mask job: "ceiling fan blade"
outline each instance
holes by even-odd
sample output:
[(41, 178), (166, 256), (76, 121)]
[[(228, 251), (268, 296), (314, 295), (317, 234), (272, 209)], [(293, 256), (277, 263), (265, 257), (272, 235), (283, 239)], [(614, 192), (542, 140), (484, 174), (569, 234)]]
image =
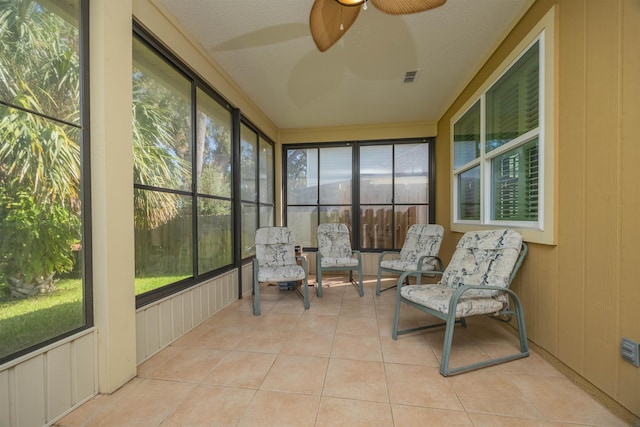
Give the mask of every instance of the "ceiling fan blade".
[(443, 5), (447, 0), (369, 0), (380, 10), (385, 13), (394, 15), (409, 14), (429, 10)]
[[(323, 52), (330, 48), (334, 44), (345, 34), (355, 21), (360, 11), (361, 7), (350, 7), (342, 6), (334, 0), (315, 0), (311, 10), (309, 20), (311, 33), (315, 43), (319, 50)], [(343, 29), (340, 28), (342, 24)]]

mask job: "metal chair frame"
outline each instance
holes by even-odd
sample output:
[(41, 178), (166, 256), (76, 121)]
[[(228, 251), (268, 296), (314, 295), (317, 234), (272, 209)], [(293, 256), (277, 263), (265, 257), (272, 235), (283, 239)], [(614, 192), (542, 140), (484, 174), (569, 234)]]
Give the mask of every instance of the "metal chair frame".
[[(448, 313), (444, 313), (415, 303), (404, 298), (401, 294), (401, 287), (408, 281), (409, 275), (417, 278), (421, 276), (419, 271), (404, 272), (397, 281), (397, 295), (392, 337), (395, 341), (401, 335), (422, 330), (445, 326), (445, 333), (440, 371), (441, 375), (448, 376), (457, 374), (522, 358), (529, 356), (528, 342), (522, 305), (518, 296), (509, 287), (521, 265), (528, 251), (528, 246), (523, 241), (521, 250), (509, 278), (508, 287), (482, 286), (474, 286), (462, 285), (455, 290), (449, 302)], [(494, 314), (497, 316), (510, 316), (515, 314), (517, 323), (520, 346), (520, 352), (505, 356), (486, 360), (450, 369), (449, 364), (455, 324), (459, 323), (466, 328), (465, 318), (456, 318), (456, 309), (459, 300), (464, 293), (472, 289), (491, 290), (506, 292), (511, 298), (514, 304), (514, 310), (507, 303), (505, 308)], [(431, 314), (445, 322), (402, 330), (398, 330), (400, 306), (401, 301), (421, 311)]]

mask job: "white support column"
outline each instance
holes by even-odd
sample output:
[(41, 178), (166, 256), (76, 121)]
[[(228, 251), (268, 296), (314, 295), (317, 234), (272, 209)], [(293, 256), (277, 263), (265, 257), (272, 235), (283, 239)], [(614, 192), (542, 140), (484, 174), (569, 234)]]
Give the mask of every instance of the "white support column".
[(91, 159), (94, 317), (98, 332), (98, 370), (99, 392), (110, 394), (136, 375), (136, 342), (134, 272), (133, 179), (132, 119), (132, 0), (92, 0), (90, 4), (91, 110)]

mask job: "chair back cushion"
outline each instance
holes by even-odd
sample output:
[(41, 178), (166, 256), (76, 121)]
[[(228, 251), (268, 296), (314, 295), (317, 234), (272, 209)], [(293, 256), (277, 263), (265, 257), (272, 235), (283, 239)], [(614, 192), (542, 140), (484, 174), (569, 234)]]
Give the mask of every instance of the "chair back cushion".
[[(522, 246), (522, 236), (515, 230), (490, 230), (484, 231), (468, 232), (461, 238), (451, 259), (441, 279), (440, 284), (455, 288), (462, 285), (483, 286), (496, 286), (505, 288), (510, 285), (511, 274), (516, 263)], [(467, 296), (494, 296), (496, 292), (470, 290), (464, 294)]]
[(294, 242), (293, 233), (286, 227), (262, 227), (257, 230), (255, 239), (256, 249), (256, 257), (260, 266), (264, 266), (275, 267), (289, 265), (296, 265)]
[(352, 251), (349, 231), (346, 225), (342, 223), (325, 223), (318, 225), (317, 230), (318, 251), (322, 254), (323, 257), (340, 258), (344, 258), (351, 257)]
[(443, 236), (444, 229), (441, 225), (435, 224), (414, 224), (409, 228), (402, 248), (400, 252), (400, 261), (414, 263), (422, 256), (438, 256), (439, 251)]

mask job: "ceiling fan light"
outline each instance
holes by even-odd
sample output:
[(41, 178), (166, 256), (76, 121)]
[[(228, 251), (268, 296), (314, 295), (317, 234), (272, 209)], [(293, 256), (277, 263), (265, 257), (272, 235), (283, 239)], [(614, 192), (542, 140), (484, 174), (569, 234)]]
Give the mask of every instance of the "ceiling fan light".
[(348, 7), (354, 6), (358, 6), (364, 3), (366, 1), (364, 0), (337, 0), (335, 1), (344, 6), (350, 6)]

